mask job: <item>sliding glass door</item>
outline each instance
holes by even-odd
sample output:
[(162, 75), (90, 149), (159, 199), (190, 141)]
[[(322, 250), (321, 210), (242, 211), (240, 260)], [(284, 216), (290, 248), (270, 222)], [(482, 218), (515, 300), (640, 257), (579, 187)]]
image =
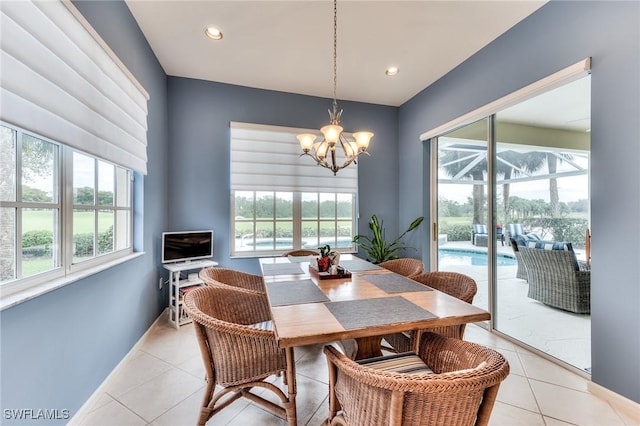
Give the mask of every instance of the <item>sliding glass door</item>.
[(487, 208), (487, 165), (487, 118), (455, 130), (439, 137), (437, 145), (438, 167), (434, 168), (437, 172), (437, 231), (438, 237), (437, 264), (440, 271), (460, 272), (473, 277), (478, 286), (478, 291), (472, 304), (487, 310), (489, 309), (488, 252), (489, 231)]
[[(585, 295), (566, 291), (575, 276), (588, 277), (590, 257), (588, 252), (590, 131), (590, 77), (586, 76), (546, 91), (500, 110), (484, 119), (432, 138), (432, 156), (434, 163), (432, 210), (438, 236), (432, 250), (438, 270), (459, 272), (472, 276), (479, 285), (473, 304), (491, 311), (493, 329), (583, 371), (590, 372), (590, 316), (587, 305), (576, 309), (571, 298), (584, 299)], [(560, 264), (561, 257), (574, 259), (569, 267)], [(547, 292), (558, 292), (560, 301), (548, 297)], [(565, 255), (552, 249), (572, 252)]]

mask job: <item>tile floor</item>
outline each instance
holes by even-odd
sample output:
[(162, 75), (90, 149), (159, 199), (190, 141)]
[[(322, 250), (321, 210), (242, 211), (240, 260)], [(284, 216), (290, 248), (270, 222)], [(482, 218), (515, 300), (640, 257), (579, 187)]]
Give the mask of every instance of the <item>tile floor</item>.
[[(101, 392), (88, 401), (82, 418), (72, 418), (71, 425), (105, 426), (124, 425), (176, 426), (195, 424), (204, 389), (204, 371), (192, 324), (185, 325), (178, 331), (170, 327), (163, 315), (136, 347), (135, 353), (111, 375), (101, 388)], [(609, 403), (588, 393), (587, 380), (490, 333), (472, 323), (467, 328), (465, 339), (497, 349), (510, 361), (511, 373), (501, 386), (489, 424), (511, 426), (535, 426), (588, 425), (599, 426), (640, 425), (640, 415), (635, 419), (618, 410)], [(296, 349), (298, 392), (297, 404), (299, 425), (321, 425), (326, 418), (328, 410), (327, 393), (327, 366), (319, 345)], [(208, 425), (286, 425), (287, 422), (242, 399), (235, 402), (209, 421)]]

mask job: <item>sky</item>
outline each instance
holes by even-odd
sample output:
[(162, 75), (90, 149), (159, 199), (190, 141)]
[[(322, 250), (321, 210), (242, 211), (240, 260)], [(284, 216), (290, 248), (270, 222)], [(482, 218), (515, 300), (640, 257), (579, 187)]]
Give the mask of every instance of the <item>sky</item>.
[[(575, 201), (589, 198), (587, 176), (576, 176), (558, 179), (558, 185), (560, 201), (565, 202)], [(541, 199), (549, 203), (549, 182), (545, 180), (518, 183), (514, 183), (510, 185), (510, 196), (517, 196), (521, 198), (532, 200)], [(467, 203), (467, 198), (472, 196), (472, 185), (448, 184), (439, 186), (439, 196), (463, 204)], [(498, 185), (498, 194), (501, 199), (502, 196), (502, 185)]]

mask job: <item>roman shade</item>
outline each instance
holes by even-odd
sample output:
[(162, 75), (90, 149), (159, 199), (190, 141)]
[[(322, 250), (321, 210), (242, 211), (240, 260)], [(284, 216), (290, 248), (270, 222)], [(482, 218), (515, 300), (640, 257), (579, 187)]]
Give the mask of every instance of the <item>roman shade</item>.
[(0, 60), (2, 67), (0, 90), (0, 119), (103, 159), (143, 173), (147, 172), (147, 103), (149, 95), (70, 2), (56, 1), (26, 1), (2, 2), (0, 19), (1, 37)]
[(357, 193), (357, 165), (353, 164), (342, 170), (335, 176), (328, 170), (319, 166), (309, 157), (300, 157), (301, 152), (296, 135), (300, 133), (314, 133), (313, 130), (300, 129), (235, 122), (231, 122), (231, 189), (241, 191), (284, 191)]

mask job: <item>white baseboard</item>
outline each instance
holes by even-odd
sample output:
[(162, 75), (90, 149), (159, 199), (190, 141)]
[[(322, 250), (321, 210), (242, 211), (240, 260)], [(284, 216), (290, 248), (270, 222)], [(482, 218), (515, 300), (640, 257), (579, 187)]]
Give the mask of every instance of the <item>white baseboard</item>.
[(609, 402), (617, 409), (622, 412), (640, 425), (640, 404), (637, 403), (606, 388), (593, 382), (588, 382), (588, 388), (589, 392), (596, 396)]
[(74, 425), (79, 423), (91, 410), (93, 408), (94, 402), (104, 391), (104, 389), (110, 378), (116, 375), (119, 371), (132, 357), (137, 351), (142, 342), (148, 334), (161, 319), (166, 319), (165, 315), (168, 311), (168, 306), (156, 319), (129, 351), (109, 374), (92, 394), (69, 421), (68, 425)]

